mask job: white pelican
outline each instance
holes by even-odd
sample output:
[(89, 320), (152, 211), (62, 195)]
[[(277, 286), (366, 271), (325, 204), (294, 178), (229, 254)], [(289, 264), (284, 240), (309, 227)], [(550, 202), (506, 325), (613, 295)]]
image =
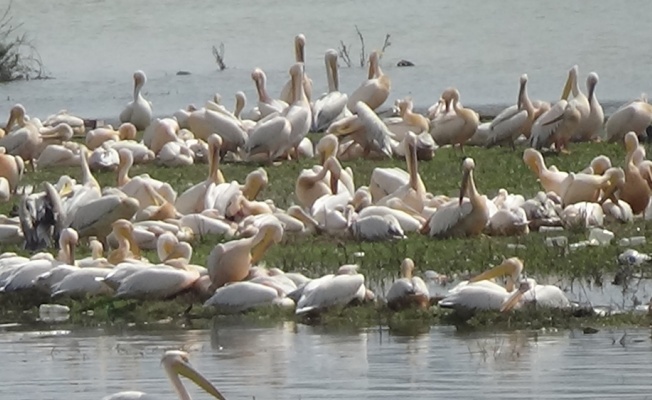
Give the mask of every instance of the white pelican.
[[(352, 140), (363, 148), (363, 157), (368, 157), (372, 150), (384, 157), (391, 157), (393, 153), (392, 146), (392, 134), (385, 124), (371, 108), (365, 103), (360, 100), (355, 106), (356, 115), (344, 118), (333, 124), (329, 127), (328, 132), (334, 134), (339, 137), (345, 137), (350, 136)], [(340, 156), (344, 156), (352, 147), (350, 145)]]
[(559, 215), (563, 225), (568, 229), (577, 228), (585, 229), (591, 227), (599, 227), (604, 225), (604, 213), (600, 204), (593, 202), (586, 202), (582, 201), (567, 205)]
[(283, 229), (279, 222), (272, 222), (262, 225), (254, 237), (234, 240), (216, 245), (207, 258), (206, 264), (212, 284), (212, 288), (218, 288), (229, 282), (236, 282), (244, 280), (249, 273), (250, 266), (260, 261), (270, 246), (275, 243), (279, 243), (283, 237)]
[(529, 148), (524, 151), (523, 158), (524, 162), (538, 177), (542, 187), (547, 192), (553, 192), (560, 196), (564, 194), (565, 190), (564, 183), (568, 176), (567, 172), (558, 171), (557, 169), (548, 169), (541, 153), (534, 149)]
[(43, 127), (55, 127), (62, 123), (69, 125), (72, 129), (75, 135), (83, 136), (85, 132), (85, 127), (83, 119), (70, 114), (67, 110), (61, 110), (55, 114), (49, 116), (43, 123)]
[(463, 174), (460, 192), (459, 199), (453, 200), (438, 208), (421, 231), (428, 232), (430, 236), (439, 237), (462, 236), (472, 236), (480, 234), (486, 226), (489, 219), (489, 211), (486, 200), (477, 191), (473, 177), (473, 172), (475, 165), (473, 158), (467, 158), (462, 162)]
[[(4, 147), (7, 154), (16, 155), (20, 156), (25, 161), (31, 163), (33, 170), (34, 166), (33, 161), (38, 155), (40, 145), (42, 140), (39, 131), (39, 127), (32, 121), (26, 119), (24, 107), (20, 104), (16, 104), (10, 111), (10, 115), (5, 130), (7, 133), (4, 137), (0, 138), (0, 147)], [(12, 130), (14, 124), (18, 127)]]
[(38, 158), (34, 161), (36, 166), (41, 169), (51, 167), (55, 167), (76, 166), (80, 165), (83, 149), (77, 142), (65, 142), (61, 144), (52, 144), (45, 147), (40, 153)]
[(219, 168), (220, 156), (220, 147), (222, 144), (222, 140), (220, 136), (213, 134), (208, 139), (209, 149), (208, 176), (205, 180), (196, 184), (188, 189), (176, 199), (175, 206), (178, 212), (185, 214), (200, 212), (204, 210), (205, 200), (208, 189), (211, 185), (217, 185), (224, 182), (224, 178)]
[(481, 310), (509, 311), (521, 305), (519, 301), (522, 295), (530, 289), (530, 285), (526, 281), (521, 282), (517, 290), (510, 292), (497, 285), (467, 285), (461, 290), (449, 294), (437, 304), (443, 308), (451, 308), (457, 311), (467, 312)]
[(529, 278), (522, 282), (519, 289), (503, 306), (501, 311), (508, 311), (518, 306), (525, 304), (533, 304), (538, 308), (542, 308), (565, 309), (571, 306), (570, 301), (559, 287), (552, 285), (540, 285), (533, 279)]
[(185, 260), (177, 258), (172, 260), (167, 260), (165, 264), (156, 265), (151, 267), (138, 270), (123, 280), (116, 291), (115, 297), (120, 298), (141, 298), (150, 300), (155, 299), (162, 300), (167, 299), (191, 288), (200, 277), (200, 274), (198, 270), (188, 265)]
[(406, 136), (408, 132), (412, 132), (417, 135), (429, 132), (430, 121), (423, 115), (413, 112), (413, 102), (409, 97), (401, 100), (397, 100), (395, 103), (399, 111), (399, 117), (389, 118), (385, 119), (384, 121), (388, 128), (394, 135), (395, 139), (400, 141)]
[(150, 123), (152, 116), (152, 108), (151, 103), (142, 96), (141, 91), (147, 80), (145, 73), (138, 69), (133, 75), (134, 85), (133, 99), (120, 114), (119, 116), (121, 123), (130, 122), (139, 130), (145, 130)]
[(637, 165), (635, 165), (634, 160), (637, 156), (637, 153), (642, 153), (638, 158), (644, 158), (644, 148), (638, 144), (638, 138), (634, 132), (629, 132), (624, 136), (625, 147), (627, 151), (624, 168), (625, 182), (619, 193), (619, 198), (627, 203), (631, 206), (632, 212), (636, 215), (641, 213), (645, 210), (649, 203), (652, 195), (652, 191)]
[(296, 315), (300, 315), (317, 312), (330, 307), (346, 305), (355, 299), (364, 300), (366, 295), (366, 290), (364, 284), (365, 279), (364, 275), (354, 272), (350, 273), (341, 269), (336, 275), (330, 274), (313, 280), (307, 283), (304, 287), (301, 296), (297, 302)]
[[(305, 35), (300, 34), (295, 37), (294, 41), (295, 59), (296, 63), (300, 63), (305, 64)], [(296, 101), (296, 93), (292, 86), (291, 78), (284, 86), (279, 97), (280, 100), (286, 102), (287, 104), (291, 104)], [(311, 100), (313, 82), (303, 70), (301, 82), (304, 91), (308, 102), (312, 101)]]
[(51, 286), (51, 297), (63, 296), (72, 297), (80, 297), (110, 294), (113, 292), (110, 288), (101, 282), (112, 270), (111, 268), (91, 267), (77, 269), (69, 273), (59, 281)]
[(235, 152), (246, 144), (247, 134), (240, 120), (227, 111), (219, 111), (203, 108), (191, 113), (187, 121), (189, 128), (198, 139), (207, 140), (211, 134), (218, 134), (222, 140), (222, 152), (232, 151)]
[(217, 289), (213, 295), (204, 303), (204, 307), (211, 306), (217, 308), (220, 312), (231, 313), (237, 313), (263, 306), (275, 306), (292, 308), (296, 305), (293, 300), (285, 296), (284, 291), (270, 279), (266, 279), (259, 283), (248, 281), (232, 282)]
[(469, 108), (465, 108), (459, 103), (460, 95), (459, 91), (455, 88), (449, 88), (443, 92), (442, 97), (446, 102), (446, 111), (431, 121), (430, 128), (430, 133), (437, 145), (441, 146), (449, 144), (454, 146), (459, 144), (462, 151), (464, 143), (473, 137), (479, 124), (479, 117), (477, 113)]
[[(311, 209), (316, 200), (325, 195), (338, 193), (338, 182), (342, 167), (334, 156), (330, 156), (324, 163), (323, 167), (317, 172), (312, 169), (304, 169), (300, 174), (295, 183), (295, 194), (300, 205), (307, 209)], [(325, 181), (327, 174), (330, 174), (330, 182)]]
[(395, 281), (390, 288), (386, 296), (386, 300), (389, 308), (393, 310), (398, 310), (415, 306), (419, 308), (426, 309), (430, 306), (430, 296), (428, 288), (424, 281), (419, 277), (413, 277), (414, 264), (413, 260), (409, 258), (405, 258), (402, 262), (400, 267), (401, 271), (401, 278)]
[(301, 83), (301, 77), (303, 76), (304, 66), (302, 63), (296, 63), (290, 68), (289, 72), (291, 77), (292, 87), (294, 94), (294, 100), (282, 114), (291, 124), (291, 129), (289, 141), (287, 145), (286, 150), (294, 149), (295, 159), (299, 158), (298, 148), (301, 142), (306, 136), (310, 129), (312, 118), (312, 112), (310, 104), (303, 87)]
[(103, 242), (111, 230), (111, 224), (120, 218), (129, 219), (133, 217), (139, 208), (139, 204), (137, 200), (126, 196), (108, 195), (79, 206), (74, 212), (70, 226), (78, 232), (80, 237), (84, 237), (95, 236)]
[(638, 136), (644, 136), (646, 129), (652, 122), (652, 106), (647, 101), (647, 99), (638, 99), (623, 105), (610, 116), (606, 122), (605, 127), (608, 142), (615, 142), (623, 140), (626, 133), (631, 131), (635, 132)]
[(255, 68), (251, 75), (253, 81), (254, 81), (259, 98), (258, 103), (258, 108), (262, 118), (274, 112), (282, 113), (288, 106), (288, 103), (284, 101), (270, 98), (266, 88), (266, 75), (263, 70), (259, 68)]
[(525, 210), (519, 206), (506, 208), (499, 208), (497, 212), (489, 218), (486, 230), (489, 235), (496, 236), (509, 236), (524, 235), (529, 233), (529, 222)]
[(383, 104), (388, 97), (391, 87), (391, 81), (389, 77), (383, 73), (379, 65), (379, 57), (380, 55), (378, 51), (374, 51), (369, 56), (369, 66), (368, 79), (361, 84), (349, 97), (347, 104), (348, 110), (353, 113), (357, 113), (356, 106), (357, 102), (364, 102), (371, 110), (375, 110)]
[(120, 157), (118, 151), (113, 148), (105, 142), (103, 145), (93, 150), (88, 159), (89, 167), (92, 171), (112, 171), (117, 169), (120, 163)]
[[(588, 75), (586, 83), (588, 96), (586, 98), (589, 105), (589, 113), (585, 116), (583, 115), (575, 134), (573, 135), (572, 139), (576, 141), (590, 141), (597, 140), (601, 133), (604, 122), (604, 114), (603, 109), (596, 97), (595, 93), (595, 89), (599, 79), (597, 73), (592, 72)], [(574, 101), (578, 98), (576, 97), (570, 101)]]
[[(190, 395), (179, 378), (179, 375), (186, 377), (213, 397), (220, 400), (225, 400), (224, 396), (198, 371), (190, 364), (188, 353), (177, 350), (167, 350), (163, 356), (161, 362), (167, 375), (172, 385), (180, 400), (191, 400)], [(144, 400), (151, 397), (145, 393), (136, 391), (125, 391), (104, 397), (102, 400), (135, 400), (139, 399)]]
[(391, 214), (382, 215), (370, 215), (365, 217), (351, 216), (354, 212), (352, 206), (349, 206), (349, 229), (352, 235), (356, 240), (363, 241), (383, 241), (395, 239), (402, 239), (406, 238), (405, 234), (399, 222), (395, 216)]
[(338, 61), (338, 53), (332, 49), (328, 49), (325, 54), (325, 63), (328, 86), (328, 92), (323, 94), (319, 99), (315, 100), (313, 107), (313, 117), (312, 130), (318, 132), (324, 131), (335, 121), (341, 117), (346, 115), (345, 111), (348, 99), (347, 95), (339, 91), (339, 77), (337, 59)]
[(6, 153), (6, 149), (4, 147), (0, 147), (0, 177), (5, 179), (7, 183), (9, 193), (14, 193), (16, 190), (24, 172), (24, 164), (23, 159), (19, 156), (14, 156)]
[(122, 140), (136, 140), (137, 131), (136, 127), (132, 123), (128, 122), (120, 125), (117, 131), (110, 126), (107, 126), (94, 129), (86, 133), (86, 140), (85, 138), (86, 145), (91, 151), (99, 147), (105, 142), (111, 140), (117, 141)]
[(384, 206), (369, 206), (363, 208), (357, 215), (362, 218), (374, 215), (383, 216), (391, 214), (398, 222), (403, 232), (416, 232), (420, 230), (425, 222), (425, 219), (418, 214), (411, 214), (405, 211)]
[(260, 120), (252, 129), (245, 144), (244, 149), (247, 159), (251, 159), (251, 157), (260, 154), (265, 155), (265, 160), (270, 163), (283, 154), (289, 146), (290, 137), (292, 130), (292, 124), (286, 117), (275, 114), (271, 114)]
[(528, 79), (528, 75), (524, 74), (520, 78), (520, 87), (516, 105), (508, 107), (495, 117), (489, 125), (489, 137), (487, 143), (488, 146), (507, 143), (514, 148), (514, 141), (524, 132), (530, 132), (533, 123), (535, 119), (535, 109), (529, 98), (526, 87)]
[(621, 168), (615, 168), (611, 167), (602, 176), (598, 175), (579, 173), (576, 174), (572, 173), (562, 182), (563, 191), (561, 197), (563, 206), (581, 202), (594, 202), (603, 201), (609, 198), (615, 201), (614, 193), (618, 190), (622, 191), (625, 185), (625, 174)]
[(530, 139), (530, 144), (537, 149), (554, 145), (557, 152), (562, 151), (568, 153), (567, 145), (571, 137), (576, 130), (581, 120), (581, 115), (576, 102), (568, 102), (563, 99), (559, 101), (535, 121), (532, 127), (532, 133)]
[(157, 180), (152, 178), (147, 174), (143, 174), (129, 178), (129, 171), (133, 164), (133, 155), (128, 149), (122, 149), (118, 152), (119, 156), (119, 163), (117, 171), (117, 186), (122, 192), (128, 196), (138, 200), (141, 209), (154, 204), (153, 200), (146, 190), (146, 186), (150, 187), (169, 202), (175, 203), (177, 194), (169, 183)]

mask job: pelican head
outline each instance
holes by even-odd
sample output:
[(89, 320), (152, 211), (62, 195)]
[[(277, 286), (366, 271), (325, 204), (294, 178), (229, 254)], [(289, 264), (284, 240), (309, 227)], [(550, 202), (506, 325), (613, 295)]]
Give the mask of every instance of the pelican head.
[(408, 278), (408, 279), (412, 278), (412, 274), (415, 267), (413, 260), (410, 258), (405, 258), (402, 262), (400, 267), (403, 278)]
[(260, 191), (266, 187), (269, 182), (268, 176), (266, 170), (262, 167), (253, 171), (247, 175), (242, 193), (244, 197), (248, 200), (252, 201), (256, 198)]
[(338, 183), (341, 175), (342, 167), (338, 160), (335, 157), (331, 156), (324, 163), (323, 168), (327, 168), (330, 173), (330, 186), (332, 194), (338, 194)]
[(612, 167), (611, 161), (608, 156), (602, 155), (597, 156), (591, 161), (590, 166), (592, 169), (594, 174), (599, 175), (603, 175), (607, 169)]
[(566, 100), (567, 100), (569, 96), (573, 86), (576, 83), (578, 74), (578, 67), (579, 66), (575, 65), (569, 70), (568, 75), (568, 77), (563, 90), (562, 94), (561, 99)]
[(25, 116), (26, 112), (24, 107), (20, 104), (16, 104), (11, 108), (9, 118), (6, 125), (4, 129), (6, 133), (9, 133), (15, 122), (17, 121), (20, 123), (24, 121)]
[(625, 174), (622, 168), (616, 167), (608, 168), (605, 172), (603, 176), (607, 178), (606, 184), (606, 188), (603, 188), (603, 194), (602, 198), (597, 202), (602, 205), (607, 199), (611, 199), (614, 204), (618, 204), (618, 200), (615, 196), (616, 191), (623, 187), (625, 184)]
[(635, 132), (631, 131), (625, 134), (624, 139), (624, 143), (626, 151), (628, 154), (634, 151), (639, 145), (639, 141), (637, 136)]
[(472, 172), (475, 167), (475, 161), (471, 158), (465, 158), (462, 165), (463, 173), (462, 181), (459, 198), (459, 203), (461, 206), (463, 199), (464, 195), (467, 191), (469, 184), (472, 179)]
[(588, 93), (587, 97), (590, 101), (593, 96), (595, 91), (595, 88), (599, 80), (598, 74), (595, 72), (591, 72), (587, 77), (586, 86), (587, 84)]
[(324, 164), (326, 159), (337, 154), (337, 150), (339, 145), (338, 137), (331, 133), (332, 134), (327, 134), (322, 137), (317, 144), (315, 149), (320, 158), (320, 164)]
[(295, 38), (295, 53), (296, 61), (301, 63), (305, 62), (304, 52), (305, 44), (306, 40), (304, 35), (302, 34), (298, 34)]
[(136, 127), (131, 123), (130, 122), (126, 122), (126, 123), (121, 124), (119, 128), (118, 129), (119, 136), (121, 140), (134, 140), (136, 139), (137, 131)]
[(524, 151), (523, 158), (524, 163), (529, 166), (534, 173), (538, 175), (546, 168), (544, 160), (542, 155), (539, 151), (529, 148)]
[(274, 244), (278, 243), (282, 240), (284, 231), (282, 225), (277, 222), (268, 222), (261, 226), (253, 239), (254, 244), (251, 249), (251, 263), (252, 265), (260, 261), (265, 253), (273, 243)]
[(131, 251), (135, 258), (140, 258), (140, 249), (135, 239), (133, 234), (134, 228), (131, 222), (125, 219), (119, 219), (112, 223), (112, 227), (113, 231), (118, 239), (123, 239), (127, 241), (129, 245), (129, 250)]
[(507, 312), (517, 307), (520, 301), (524, 294), (532, 288), (532, 284), (526, 280), (520, 283), (518, 288), (505, 302), (502, 306), (500, 310), (502, 312)]
[(290, 76), (294, 79), (299, 78), (301, 78), (304, 72), (304, 67), (303, 63), (299, 62), (297, 62), (291, 66), (289, 72)]
[(527, 83), (528, 79), (528, 75), (526, 74), (522, 74), (520, 77), (520, 85), (525, 85)]
[(134, 72), (133, 76), (134, 84), (135, 88), (139, 88), (145, 85), (145, 84), (147, 80), (146, 74), (142, 70), (138, 70)]
[(501, 264), (486, 271), (476, 276), (468, 281), (471, 283), (503, 276), (508, 276), (509, 278), (506, 288), (509, 292), (511, 292), (516, 281), (517, 283), (523, 271), (523, 261), (516, 257), (512, 257), (504, 260)]
[(61, 251), (65, 259), (64, 261), (69, 265), (75, 265), (75, 248), (77, 244), (79, 239), (78, 234), (74, 229), (70, 228), (66, 228), (60, 233), (59, 243)]
[(190, 398), (178, 377), (180, 375), (189, 379), (194, 383), (216, 399), (225, 400), (224, 396), (215, 388), (213, 384), (192, 366), (189, 360), (189, 356), (187, 352), (176, 350), (170, 350), (165, 352), (162, 358), (161, 363), (172, 382), (175, 389), (179, 393), (185, 393), (186, 396), (181, 398)]

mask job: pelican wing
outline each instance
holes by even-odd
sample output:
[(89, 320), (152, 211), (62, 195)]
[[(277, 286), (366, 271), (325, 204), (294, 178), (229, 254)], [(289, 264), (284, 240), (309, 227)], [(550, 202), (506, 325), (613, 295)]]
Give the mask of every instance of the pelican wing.
[(441, 308), (452, 308), (458, 310), (499, 310), (505, 301), (509, 298), (509, 294), (504, 288), (497, 286), (493, 287), (486, 285), (481, 285), (471, 284), (465, 286), (459, 290), (449, 294), (438, 303)]
[(437, 144), (438, 145), (443, 145), (450, 144), (454, 136), (459, 130), (463, 128), (466, 123), (464, 119), (459, 116), (453, 111), (449, 111), (447, 114), (443, 114), (431, 121), (430, 133)]
[(346, 108), (348, 97), (346, 94), (335, 91), (324, 95), (315, 101), (313, 108), (313, 130), (319, 132), (324, 131), (343, 114)]
[(297, 316), (315, 310), (337, 305), (343, 305), (347, 304), (356, 297), (360, 289), (364, 284), (364, 276), (360, 274), (355, 274), (351, 275), (331, 275), (309, 282), (304, 289), (302, 295), (297, 304), (296, 312)]
[(436, 237), (439, 236), (448, 236), (460, 221), (471, 213), (473, 209), (473, 206), (468, 198), (464, 198), (462, 204), (460, 205), (458, 200), (452, 200), (438, 208), (432, 216), (431, 216), (429, 224), (430, 230), (430, 236)]
[(548, 111), (546, 112), (534, 122), (531, 132), (531, 143), (534, 148), (539, 149), (549, 144), (550, 140), (561, 124), (563, 120), (563, 115), (567, 105), (568, 104), (566, 100), (560, 100)]
[(228, 284), (216, 290), (214, 294), (204, 303), (204, 306), (212, 306), (220, 310), (231, 312), (241, 312), (257, 306), (271, 304), (278, 296), (277, 290), (271, 287), (262, 284), (244, 281), (245, 282), (237, 282)]
[(389, 157), (392, 157), (392, 149), (390, 140), (392, 134), (384, 123), (372, 109), (368, 105), (363, 102), (358, 102), (356, 105), (356, 110), (359, 118), (366, 130), (366, 134), (368, 142), (374, 145), (375, 149)]
[(291, 131), (291, 125), (288, 119), (277, 115), (277, 116), (262, 121), (255, 125), (248, 138), (244, 149), (249, 156), (260, 153), (270, 153), (273, 159), (279, 155), (287, 145)]
[(528, 118), (528, 114), (526, 110), (518, 110), (515, 105), (506, 109), (492, 121), (490, 127), (491, 133), (489, 139), (489, 145), (496, 144), (506, 141), (516, 139), (521, 133), (521, 128)]
[(181, 291), (194, 283), (199, 278), (199, 274), (177, 269), (167, 266), (156, 266), (143, 269), (137, 271), (123, 280), (117, 290), (116, 297), (123, 298), (146, 298), (150, 300), (155, 299), (166, 299)]
[(386, 300), (389, 304), (406, 296), (411, 295), (417, 293), (412, 283), (412, 281), (406, 278), (402, 278), (395, 281), (390, 288), (386, 296)]

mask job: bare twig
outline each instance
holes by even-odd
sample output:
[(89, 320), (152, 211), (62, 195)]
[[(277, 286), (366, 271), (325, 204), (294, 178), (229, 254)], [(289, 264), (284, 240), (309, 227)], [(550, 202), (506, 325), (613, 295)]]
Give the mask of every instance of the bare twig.
[(387, 47), (391, 46), (390, 38), (391, 36), (390, 34), (386, 34), (383, 45), (381, 49), (380, 57), (378, 58), (382, 59), (382, 57)]
[(348, 50), (350, 46), (348, 48), (342, 40), (340, 40), (340, 46), (338, 49), (338, 54), (339, 56), (347, 66), (347, 67), (351, 67), (352, 64), (351, 61)]
[(212, 52), (215, 58), (217, 64), (220, 71), (226, 69), (226, 65), (224, 62), (225, 45), (221, 42), (220, 45), (219, 50), (214, 46), (212, 46)]
[(355, 25), (355, 28), (361, 43), (360, 60), (360, 67), (364, 67), (366, 62), (366, 56), (364, 38), (362, 34), (357, 25)]

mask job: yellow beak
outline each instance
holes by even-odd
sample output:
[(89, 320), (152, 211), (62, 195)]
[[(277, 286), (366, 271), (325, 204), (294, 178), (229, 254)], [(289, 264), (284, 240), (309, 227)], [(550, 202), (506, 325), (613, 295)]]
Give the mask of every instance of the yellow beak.
[(187, 378), (193, 382), (209, 394), (215, 398), (222, 400), (226, 400), (224, 396), (220, 392), (217, 388), (200, 373), (196, 370), (188, 363), (177, 363), (175, 370), (178, 374)]
[(469, 181), (470, 173), (470, 172), (471, 171), (465, 170), (463, 174), (462, 180), (459, 197), (459, 205), (461, 205), (463, 201), (463, 199), (466, 193)]
[(524, 294), (524, 292), (523, 291), (519, 289), (507, 299), (507, 300), (502, 306), (500, 310), (500, 312), (506, 312), (510, 311), (516, 307), (519, 303)]
[(561, 99), (566, 100), (567, 100), (570, 94), (573, 81), (571, 74), (569, 73), (565, 84), (562, 93)]

